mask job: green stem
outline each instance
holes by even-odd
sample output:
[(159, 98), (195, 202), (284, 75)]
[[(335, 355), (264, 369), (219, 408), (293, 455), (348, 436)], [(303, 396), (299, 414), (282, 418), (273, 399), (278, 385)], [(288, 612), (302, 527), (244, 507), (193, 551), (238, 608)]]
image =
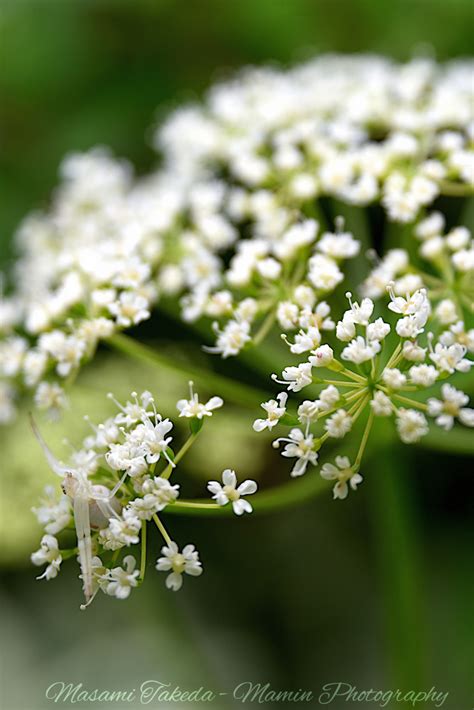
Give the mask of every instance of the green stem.
[(344, 367), (342, 367), (342, 369), (337, 371), (345, 375), (351, 379), (359, 383), (364, 383), (366, 382), (366, 378), (353, 372), (353, 371), (348, 369)]
[(153, 514), (153, 519), (155, 523), (166, 543), (169, 546), (172, 541), (165, 528), (163, 524), (159, 518), (157, 514)]
[(272, 309), (267, 315), (256, 334), (253, 336), (252, 341), (253, 346), (256, 346), (262, 342), (271, 329), (276, 319), (276, 311), (273, 306)]
[[(291, 480), (281, 485), (257, 493), (251, 496), (250, 501), (256, 514), (276, 513), (282, 510), (296, 506), (306, 502), (328, 490), (328, 482), (321, 478), (315, 470), (308, 472), (297, 481)], [(194, 516), (215, 516), (230, 517), (234, 515), (232, 506), (219, 506), (209, 502), (206, 498), (191, 500), (179, 500), (167, 506), (163, 512), (167, 514)]]
[(370, 433), (374, 419), (374, 413), (372, 409), (371, 409), (366, 425), (360, 445), (359, 450), (355, 462), (355, 466), (358, 468), (360, 465)]
[(240, 382), (236, 382), (211, 370), (204, 370), (186, 365), (167, 355), (137, 341), (123, 333), (118, 333), (109, 338), (106, 342), (112, 347), (137, 360), (171, 371), (177, 372), (212, 388), (220, 395), (239, 405), (246, 407), (256, 407), (263, 401), (269, 398), (268, 392), (264, 392)]
[[(348, 382), (343, 380), (329, 380), (325, 379), (321, 381), (323, 384), (345, 387), (356, 389), (362, 387), (362, 383), (357, 383), (353, 381)], [(318, 384), (318, 381), (315, 382)]]
[(416, 407), (425, 411), (427, 411), (428, 408), (426, 404), (394, 393), (391, 396), (397, 399), (406, 404)]
[[(199, 432), (190, 435), (186, 441), (176, 455), (173, 462), (176, 466), (186, 453), (191, 447), (195, 441), (199, 433)], [(168, 479), (173, 471), (174, 466), (169, 463), (161, 475), (162, 478)]]
[(189, 500), (179, 500), (172, 504), (174, 508), (189, 508), (206, 510), (217, 510), (223, 507), (215, 503), (195, 501)]
[(394, 350), (387, 363), (386, 364), (384, 369), (388, 369), (392, 367), (400, 354), (402, 351), (402, 346), (400, 342), (399, 342)]
[(473, 187), (467, 184), (457, 183), (446, 181), (441, 181), (437, 184), (439, 184), (440, 191), (443, 195), (450, 196), (464, 197), (473, 195)]

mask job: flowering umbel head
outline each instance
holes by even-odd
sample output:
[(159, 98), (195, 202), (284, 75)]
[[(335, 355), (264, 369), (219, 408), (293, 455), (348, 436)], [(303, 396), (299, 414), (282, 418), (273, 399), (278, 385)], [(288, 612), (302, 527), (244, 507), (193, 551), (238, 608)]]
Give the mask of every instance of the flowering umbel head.
[[(42, 539), (40, 549), (32, 555), (32, 563), (47, 566), (40, 578), (51, 579), (57, 576), (63, 558), (77, 555), (80, 567), (86, 606), (91, 602), (99, 590), (118, 599), (126, 599), (132, 590), (143, 582), (146, 566), (146, 530), (149, 520), (156, 524), (166, 543), (156, 566), (158, 570), (170, 570), (166, 583), (167, 587), (176, 591), (182, 586), (182, 572), (196, 576), (203, 571), (194, 545), (187, 545), (180, 554), (176, 541), (172, 541), (160, 516), (170, 506), (194, 506), (192, 502), (180, 502), (180, 486), (169, 479), (175, 475), (179, 463), (198, 435), (201, 427), (195, 428), (192, 422), (211, 417), (215, 409), (222, 406), (224, 400), (214, 396), (205, 404), (199, 403), (198, 395), (192, 392), (190, 400), (179, 400), (177, 410), (190, 420), (189, 437), (176, 453), (172, 447), (174, 439), (172, 422), (158, 413), (153, 395), (146, 390), (139, 395), (135, 391), (124, 405), (111, 396), (119, 412), (97, 426), (88, 421), (93, 433), (84, 439), (81, 449), (75, 450), (70, 463), (60, 464), (46, 444), (32, 419), (33, 429), (42, 447), (52, 471), (61, 478), (62, 495), (56, 496), (52, 487), (48, 486), (44, 500), (33, 510), (46, 532)], [(216, 503), (205, 503), (212, 510), (231, 501), (237, 514), (253, 509), (242, 496), (254, 493), (257, 487), (254, 481), (246, 481), (237, 488), (234, 471), (231, 482), (226, 479), (230, 471), (224, 471), (225, 486)], [(62, 532), (73, 523), (76, 528), (77, 547), (65, 550), (60, 547)], [(127, 553), (120, 564), (116, 563), (121, 552), (141, 543), (141, 559), (139, 568), (133, 555)]]
[[(298, 350), (284, 337), (292, 353), (307, 356), (307, 361), (283, 369), (283, 380), (274, 379), (298, 396), (318, 388), (320, 393), (313, 399), (306, 399), (298, 405), (296, 415), (291, 414), (286, 393), (278, 395), (284, 406), (272, 401), (261, 404), (269, 414), (268, 420), (257, 419), (254, 424), (255, 431), (287, 424), (291, 426), (288, 437), (280, 437), (273, 442), (277, 449), (282, 441), (287, 443), (281, 455), (296, 459), (291, 476), (304, 475), (309, 464), (318, 465), (326, 439), (343, 439), (352, 430), (359, 419), (365, 420), (357, 454), (352, 464), (347, 456), (337, 456), (334, 463), (324, 463), (320, 471), (323, 478), (335, 481), (334, 498), (345, 499), (350, 487), (355, 490), (362, 479), (359, 471), (375, 417), (394, 417), (396, 430), (402, 442), (409, 444), (417, 442), (430, 431), (428, 418), (433, 417), (437, 425), (450, 430), (456, 418), (466, 426), (474, 426), (474, 410), (467, 407), (468, 397), (448, 383), (441, 386), (442, 400), (431, 396), (426, 403), (416, 395), (432, 388), (455, 371), (467, 372), (472, 363), (466, 356), (467, 347), (455, 341), (455, 335), (451, 330), (442, 332), (436, 340), (432, 331), (427, 331), (428, 322), (433, 312), (427, 290), (423, 288), (406, 293), (404, 297), (395, 295), (394, 284), (391, 280), (387, 286), (390, 297), (386, 318), (391, 311), (397, 317), (392, 325), (381, 316), (375, 317), (375, 302), (366, 296), (360, 303), (352, 301), (352, 294), (347, 292), (350, 308), (343, 313), (335, 328), (336, 345), (320, 344), (313, 351)], [(305, 340), (307, 334), (303, 328), (300, 332), (300, 343)], [(386, 345), (391, 333), (391, 347)]]

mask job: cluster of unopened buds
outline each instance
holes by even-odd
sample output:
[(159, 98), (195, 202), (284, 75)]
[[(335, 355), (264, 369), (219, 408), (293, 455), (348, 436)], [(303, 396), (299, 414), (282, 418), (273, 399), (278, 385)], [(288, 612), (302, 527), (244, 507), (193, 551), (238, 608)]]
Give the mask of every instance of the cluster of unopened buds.
[[(467, 333), (468, 346), (457, 341), (452, 329), (445, 330), (436, 338), (426, 327), (431, 311), (431, 304), (424, 288), (402, 297), (394, 294), (393, 283), (389, 283), (389, 311), (397, 316), (395, 323), (389, 323), (381, 316), (376, 317), (374, 301), (366, 296), (360, 303), (353, 302), (351, 293), (346, 294), (350, 305), (337, 324), (329, 320), (329, 312), (325, 312), (326, 326), (335, 330), (334, 349), (327, 343), (321, 344), (322, 333), (316, 324), (298, 329), (292, 343), (286, 334), (282, 336), (295, 356), (305, 356), (305, 362), (284, 368), (281, 380), (273, 374), (273, 380), (285, 386), (287, 391), (298, 394), (304, 390), (308, 394), (318, 388), (317, 396), (300, 402), (295, 412), (288, 412), (288, 393), (283, 391), (274, 399), (261, 404), (267, 417), (254, 421), (254, 428), (257, 432), (283, 425), (291, 427), (288, 435), (274, 440), (275, 449), (285, 444), (282, 456), (296, 460), (290, 474), (295, 477), (304, 474), (309, 466), (318, 466), (321, 446), (328, 440), (342, 439), (351, 431), (359, 418), (365, 418), (365, 424), (356, 456), (352, 463), (347, 456), (337, 456), (334, 463), (326, 462), (320, 469), (321, 477), (335, 481), (333, 497), (343, 499), (348, 495), (348, 485), (355, 490), (362, 480), (360, 469), (363, 456), (375, 417), (394, 417), (397, 432), (402, 442), (409, 444), (418, 442), (429, 430), (429, 418), (434, 418), (436, 425), (450, 431), (456, 418), (465, 426), (474, 427), (474, 409), (466, 407), (469, 397), (445, 381), (441, 388), (441, 399), (432, 396), (425, 402), (416, 398), (416, 393), (429, 391), (435, 383), (442, 382), (455, 372), (467, 373), (473, 363), (466, 356), (468, 350), (474, 352), (474, 330)], [(457, 321), (455, 330), (461, 330), (462, 322)], [(303, 312), (303, 323), (308, 319)]]
[[(189, 419), (190, 435), (176, 454), (171, 447), (173, 422), (157, 413), (153, 396), (147, 390), (139, 396), (132, 392), (132, 399), (123, 405), (115, 400), (119, 413), (96, 426), (90, 423), (93, 433), (85, 438), (80, 449), (74, 451), (69, 464), (59, 462), (44, 441), (33, 419), (32, 426), (53, 472), (61, 478), (62, 493), (57, 497), (54, 487), (48, 486), (40, 506), (33, 509), (45, 531), (39, 550), (30, 557), (35, 565), (47, 565), (40, 578), (49, 580), (57, 576), (63, 559), (77, 555), (86, 603), (81, 608), (88, 606), (99, 591), (123, 600), (144, 580), (147, 555), (147, 524), (154, 521), (165, 543), (156, 562), (156, 570), (167, 572), (166, 586), (176, 592), (183, 585), (183, 575), (200, 576), (203, 570), (198, 552), (191, 543), (181, 549), (170, 536), (160, 515), (169, 506), (183, 507), (196, 505), (214, 509), (231, 504), (236, 515), (252, 512), (252, 506), (246, 497), (256, 492), (257, 484), (249, 479), (238, 485), (235, 472), (229, 468), (222, 472), (222, 482), (210, 481), (207, 487), (215, 502), (201, 503), (179, 500), (180, 486), (170, 480), (181, 460), (194, 442), (206, 418), (223, 405), (223, 400), (216, 396), (201, 404), (190, 383), (190, 398), (177, 401), (179, 416)], [(76, 531), (77, 544), (73, 548), (61, 549), (57, 535), (68, 537), (67, 532), (71, 527)], [(141, 560), (138, 569), (135, 556), (127, 553), (119, 563), (119, 556), (130, 547), (141, 543)]]

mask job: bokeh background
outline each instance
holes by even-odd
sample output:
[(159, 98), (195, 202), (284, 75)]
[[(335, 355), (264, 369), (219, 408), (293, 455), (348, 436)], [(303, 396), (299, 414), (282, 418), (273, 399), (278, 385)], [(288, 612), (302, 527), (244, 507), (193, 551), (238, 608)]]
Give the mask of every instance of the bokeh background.
[[(454, 710), (473, 707), (473, 498), (471, 444), (466, 437), (431, 437), (423, 448), (400, 447), (386, 441), (371, 453), (370, 474), (357, 494), (333, 504), (329, 490), (299, 507), (243, 520), (168, 517), (176, 540), (196, 542), (207, 569), (201, 580), (187, 579), (182, 592), (172, 595), (150, 565), (147, 582), (126, 604), (102, 597), (84, 614), (79, 613), (80, 591), (75, 566), (67, 563), (57, 581), (37, 583), (28, 557), (40, 537), (31, 513), (32, 495), (49, 477), (23, 417), (1, 437), (0, 560), (2, 565), (1, 617), (2, 640), (0, 709), (5, 710), (39, 710), (50, 705), (44, 698), (45, 687), (58, 680), (81, 682), (88, 688), (131, 689), (150, 677), (185, 688), (204, 686), (226, 693), (241, 681), (269, 682), (281, 689), (311, 688), (317, 696), (322, 684), (340, 681), (368, 688), (450, 691), (444, 707)], [(65, 153), (104, 143), (133, 162), (140, 174), (155, 164), (150, 126), (182, 102), (197, 99), (210, 84), (243, 65), (267, 62), (287, 64), (321, 52), (380, 52), (401, 60), (422, 52), (442, 60), (470, 53), (474, 25), (472, 0), (240, 0), (4, 0), (0, 4), (0, 226), (1, 266), (8, 268), (14, 253), (11, 236), (26, 212), (46, 205), (56, 181), (58, 164)], [(110, 411), (102, 394), (111, 388), (120, 396), (143, 386), (159, 391), (165, 411), (182, 395), (182, 382), (169, 374), (129, 364), (106, 352), (80, 378), (65, 422), (45, 429), (59, 451), (64, 434), (79, 433), (81, 414), (93, 411), (97, 420)], [(228, 418), (219, 418), (186, 470), (185, 489), (194, 494), (220, 465), (233, 461), (242, 474), (282, 480), (287, 473), (274, 453), (247, 433), (249, 413), (235, 409)], [(165, 335), (181, 357), (199, 357), (194, 342), (165, 322)], [(230, 696), (222, 696), (214, 706), (221, 710), (233, 707)], [(331, 703), (334, 710), (352, 706), (342, 700)]]

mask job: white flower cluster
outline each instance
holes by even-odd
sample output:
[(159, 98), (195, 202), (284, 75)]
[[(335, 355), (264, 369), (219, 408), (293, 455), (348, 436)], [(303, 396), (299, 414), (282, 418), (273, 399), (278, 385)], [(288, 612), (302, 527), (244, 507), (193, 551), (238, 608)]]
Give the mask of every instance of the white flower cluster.
[[(469, 194), (473, 177), (472, 64), (464, 60), (441, 65), (424, 58), (400, 65), (376, 56), (323, 56), (291, 70), (250, 69), (233, 81), (212, 88), (204, 104), (177, 110), (157, 133), (156, 144), (163, 156), (163, 165), (146, 178), (134, 181), (130, 166), (101, 149), (67, 157), (62, 166), (62, 181), (48, 213), (29, 216), (16, 234), (20, 256), (0, 304), (0, 422), (10, 421), (15, 415), (15, 400), (24, 389), (34, 389), (37, 407), (55, 412), (66, 403), (61, 381), (69, 383), (81, 365), (93, 356), (97, 342), (147, 319), (158, 302), (168, 297), (181, 298), (183, 319), (190, 322), (205, 316), (215, 323), (216, 351), (228, 358), (264, 336), (276, 317), (283, 329), (296, 324), (294, 313), (304, 304), (311, 310), (314, 298), (331, 293), (342, 280), (341, 261), (356, 256), (360, 244), (339, 225), (335, 235), (323, 221), (317, 198), (330, 196), (358, 206), (380, 201), (392, 221), (411, 222), (440, 194)], [(459, 232), (445, 239), (456, 272), (472, 269), (472, 249)], [(439, 258), (440, 241), (429, 238), (422, 246), (428, 259)]]
[(441, 398), (431, 397), (425, 402), (405, 394), (426, 391), (456, 372), (467, 373), (473, 362), (466, 357), (468, 349), (472, 352), (473, 331), (469, 334), (470, 348), (455, 336), (462, 329), (456, 316), (454, 329), (444, 331), (436, 337), (426, 326), (433, 310), (425, 288), (419, 289), (404, 297), (395, 295), (390, 282), (388, 311), (376, 317), (374, 300), (366, 297), (359, 303), (352, 301), (352, 294), (346, 293), (350, 305), (336, 325), (332, 348), (328, 343), (320, 344), (323, 335), (314, 324), (301, 329), (293, 344), (284, 336), (293, 354), (305, 354), (307, 360), (297, 365), (291, 365), (284, 369), (280, 381), (275, 374), (272, 378), (294, 393), (306, 390), (310, 398), (300, 401), (296, 413), (287, 412), (288, 396), (286, 392), (261, 405), (268, 417), (254, 421), (254, 430), (272, 429), (278, 424), (291, 426), (288, 436), (277, 438), (273, 444), (276, 449), (285, 444), (282, 456), (296, 460), (290, 475), (299, 476), (305, 473), (309, 465), (317, 466), (321, 447), (327, 439), (341, 439), (351, 431), (359, 418), (366, 418), (357, 454), (352, 465), (348, 456), (337, 456), (334, 464), (325, 462), (320, 472), (324, 478), (336, 481), (333, 491), (335, 498), (346, 498), (350, 486), (353, 490), (363, 480), (359, 472), (364, 452), (375, 417), (394, 417), (398, 435), (404, 444), (416, 443), (429, 432), (428, 417), (433, 417), (436, 424), (446, 430), (451, 430), (456, 419), (466, 426), (474, 427), (474, 409), (467, 408), (468, 396), (445, 381), (441, 387)]
[(378, 298), (385, 295), (390, 285), (396, 295), (410, 294), (424, 286), (428, 289), (431, 301), (436, 305), (435, 314), (440, 324), (452, 326), (458, 322), (464, 308), (471, 312), (474, 299), (474, 243), (470, 230), (465, 226), (458, 226), (445, 233), (445, 216), (440, 212), (433, 212), (416, 224), (413, 231), (415, 238), (421, 243), (417, 251), (417, 258), (410, 258), (409, 250), (402, 248), (390, 249), (378, 262), (365, 281), (362, 288), (363, 294), (371, 298)]
[[(146, 565), (146, 529), (148, 521), (154, 521), (165, 541), (161, 556), (156, 563), (156, 570), (167, 571), (166, 586), (175, 591), (181, 588), (184, 573), (194, 576), (202, 574), (202, 567), (197, 550), (190, 543), (180, 551), (177, 544), (170, 537), (159, 515), (169, 506), (203, 505), (179, 501), (179, 485), (170, 482), (170, 476), (199, 433), (204, 419), (224, 404), (221, 398), (213, 397), (206, 403), (201, 403), (191, 387), (191, 399), (178, 401), (177, 408), (181, 416), (190, 419), (190, 435), (176, 455), (171, 448), (173, 423), (157, 412), (152, 395), (147, 390), (138, 397), (136, 393), (123, 405), (116, 401), (118, 413), (97, 426), (90, 424), (93, 433), (85, 438), (80, 449), (74, 451), (70, 463), (65, 466), (57, 460), (46, 445), (33, 422), (33, 427), (53, 471), (61, 478), (62, 493), (58, 498), (51, 486), (47, 486), (45, 498), (33, 510), (45, 531), (40, 548), (30, 557), (35, 565), (47, 565), (40, 579), (51, 579), (57, 576), (63, 558), (78, 555), (87, 607), (99, 590), (121, 599), (127, 598), (131, 590), (143, 581)], [(249, 480), (237, 486), (236, 472), (226, 469), (223, 473), (223, 487), (214, 480), (207, 485), (216, 502), (205, 503), (205, 507), (216, 508), (232, 503), (236, 515), (252, 511), (252, 505), (242, 497), (257, 492), (257, 483)], [(56, 536), (72, 526), (77, 530), (77, 548), (61, 550)], [(120, 551), (141, 542), (141, 569), (135, 569), (136, 558), (129, 554), (124, 557), (122, 566), (115, 565)]]

